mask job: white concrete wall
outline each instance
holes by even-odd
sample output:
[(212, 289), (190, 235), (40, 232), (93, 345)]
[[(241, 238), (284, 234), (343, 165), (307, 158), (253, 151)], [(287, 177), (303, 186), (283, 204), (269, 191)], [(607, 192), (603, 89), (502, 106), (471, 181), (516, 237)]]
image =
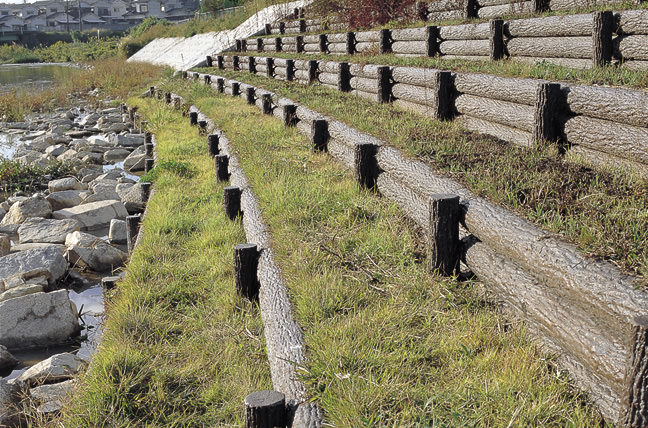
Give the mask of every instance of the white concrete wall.
[(250, 37), (264, 33), (266, 24), (275, 22), (292, 13), (295, 8), (307, 6), (313, 0), (299, 0), (291, 2), (268, 7), (258, 12), (233, 30), (200, 34), (187, 38), (180, 37), (155, 39), (144, 47), (134, 55), (127, 60), (131, 62), (144, 62), (161, 65), (167, 65), (177, 70), (186, 70), (206, 64), (206, 56), (221, 52), (235, 45), (236, 40)]

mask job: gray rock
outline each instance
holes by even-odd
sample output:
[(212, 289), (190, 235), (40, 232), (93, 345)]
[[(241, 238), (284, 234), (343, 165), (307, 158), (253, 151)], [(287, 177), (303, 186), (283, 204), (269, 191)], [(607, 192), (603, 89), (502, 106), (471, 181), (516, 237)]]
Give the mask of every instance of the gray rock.
[(86, 153), (81, 156), (81, 161), (85, 163), (94, 164), (102, 164), (103, 162), (103, 154), (101, 153), (94, 153), (90, 152), (92, 153)]
[(62, 256), (65, 252), (65, 245), (61, 244), (39, 243), (28, 243), (24, 244), (14, 244), (11, 248), (11, 253), (16, 253), (29, 250), (36, 249), (53, 248), (59, 251)]
[(11, 245), (11, 241), (9, 236), (8, 235), (0, 234), (0, 257), (6, 256), (10, 253)]
[(79, 124), (83, 126), (90, 126), (95, 125), (100, 117), (97, 113), (92, 113), (87, 115), (80, 121), (79, 120)]
[(59, 412), (62, 408), (64, 403), (72, 391), (76, 384), (76, 379), (71, 379), (63, 382), (38, 386), (30, 389), (30, 396), (33, 401), (40, 404), (37, 408), (37, 412), (44, 414), (47, 414)]
[(10, 369), (14, 367), (18, 364), (18, 361), (4, 346), (0, 345), (0, 370), (5, 370)]
[(115, 189), (117, 194), (129, 213), (134, 214), (143, 211), (145, 206), (145, 196), (141, 184), (118, 184)]
[(123, 176), (124, 172), (123, 170), (116, 168), (114, 168), (102, 174), (97, 176), (93, 183), (90, 186), (90, 187), (97, 183), (109, 180), (115, 181)]
[(20, 399), (20, 394), (21, 390), (17, 385), (11, 384), (0, 377), (0, 426), (5, 427), (15, 426), (18, 420), (17, 406)]
[(133, 151), (124, 161), (124, 169), (132, 172), (143, 171), (144, 169), (144, 161), (146, 158), (145, 150), (143, 146)]
[(75, 355), (68, 353), (60, 353), (40, 362), (30, 368), (17, 378), (30, 386), (41, 385), (64, 381), (72, 378), (80, 373), (87, 365), (85, 361)]
[(106, 151), (104, 154), (104, 161), (107, 162), (116, 162), (124, 160), (129, 154), (130, 156), (130, 151), (125, 149), (114, 149), (112, 150)]
[(60, 244), (64, 243), (67, 235), (75, 231), (79, 231), (81, 227), (80, 223), (74, 219), (66, 219), (62, 220), (35, 218), (26, 219), (22, 224), (18, 230), (19, 240), (20, 244), (31, 243), (47, 243)]
[(54, 212), (52, 216), (56, 219), (63, 219), (70, 218), (78, 220), (81, 224), (83, 229), (88, 230), (92, 230), (107, 226), (113, 218), (124, 219), (129, 214), (122, 202), (118, 200), (106, 200), (86, 204), (60, 210)]
[(113, 219), (110, 223), (109, 233), (108, 237), (110, 242), (116, 244), (125, 244), (127, 240), (126, 231), (126, 222), (123, 220)]
[(50, 205), (53, 211), (62, 210), (60, 209), (69, 208), (78, 205), (82, 203), (84, 197), (90, 194), (90, 192), (82, 190), (67, 190), (63, 191), (50, 193), (46, 198)]
[(37, 273), (41, 274), (45, 271), (49, 276), (49, 282), (52, 286), (64, 275), (67, 270), (67, 263), (57, 248), (51, 245), (41, 248), (28, 250), (17, 253), (10, 254), (0, 258), (0, 279), (14, 276), (20, 274), (24, 276), (33, 277), (38, 275), (33, 273)]
[(119, 134), (110, 134), (108, 137), (109, 142), (113, 145), (117, 146), (126, 147), (137, 147), (145, 143), (145, 138), (144, 134), (129, 134), (125, 135)]
[(83, 176), (81, 182), (86, 184), (92, 181), (98, 177), (102, 173), (91, 173)]
[(45, 150), (45, 154), (54, 157), (56, 157), (62, 154), (67, 150), (66, 146), (61, 144), (57, 144), (57, 145), (47, 147)]
[(36, 293), (0, 302), (0, 343), (10, 349), (23, 349), (37, 347), (44, 347), (63, 343), (80, 331), (77, 310), (69, 298), (67, 290), (59, 290), (51, 293)]
[(10, 236), (17, 236), (17, 231), (20, 226), (19, 224), (12, 224), (4, 225), (0, 224), (0, 234), (4, 234)]
[(51, 217), (51, 207), (45, 198), (39, 195), (18, 202), (12, 205), (8, 212), (4, 217), (0, 225), (16, 224), (20, 224), (28, 218), (37, 217), (47, 218)]
[(64, 162), (65, 161), (71, 161), (75, 159), (78, 153), (76, 150), (72, 149), (68, 149), (62, 154), (58, 156), (57, 155), (57, 160)]
[(129, 131), (130, 128), (128, 124), (124, 123), (113, 123), (100, 128), (102, 132), (109, 133), (117, 133), (127, 131)]
[(53, 180), (48, 183), (48, 189), (50, 193), (52, 193), (70, 190), (86, 190), (87, 186), (80, 182), (74, 177), (60, 178), (62, 179)]
[(127, 258), (127, 254), (102, 240), (90, 234), (79, 232), (73, 232), (66, 239), (66, 257), (71, 264), (85, 266), (95, 271), (100, 272), (110, 270), (123, 265)]
[(24, 284), (12, 288), (0, 293), (0, 302), (24, 296), (31, 294), (42, 292), (44, 291), (44, 287), (39, 284)]

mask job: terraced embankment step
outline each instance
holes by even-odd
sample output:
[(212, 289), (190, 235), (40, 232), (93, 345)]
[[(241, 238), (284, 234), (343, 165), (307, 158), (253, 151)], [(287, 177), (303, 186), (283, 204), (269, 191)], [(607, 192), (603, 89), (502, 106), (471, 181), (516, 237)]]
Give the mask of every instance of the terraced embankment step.
[[(607, 418), (626, 424), (640, 415), (641, 399), (633, 394), (634, 384), (646, 375), (638, 368), (642, 353), (636, 354), (646, 343), (626, 346), (634, 328), (642, 329), (641, 315), (647, 298), (645, 293), (634, 288), (634, 279), (623, 275), (613, 265), (586, 259), (571, 245), (559, 241), (516, 216), (475, 196), (451, 180), (440, 178), (426, 165), (404, 159), (398, 152), (370, 136), (361, 134), (340, 122), (329, 120), (329, 152), (353, 170), (363, 182), (374, 183), (383, 194), (396, 201), (424, 229), (431, 226), (426, 199), (431, 193), (454, 193), (462, 197), (465, 213), (465, 227), (482, 241), (470, 239), (464, 245), (464, 260), (490, 284), (489, 291), (508, 303), (510, 309), (527, 320), (531, 328), (551, 350), (561, 355), (560, 364), (568, 368), (580, 386), (588, 390)], [(286, 121), (286, 114), (292, 111), (298, 127), (309, 134), (313, 128), (309, 123), (321, 119), (320, 115), (287, 99), (272, 99), (272, 94), (249, 85), (215, 76), (206, 79), (197, 73), (189, 73), (189, 77), (197, 77), (200, 82), (215, 81), (215, 88), (253, 101), (267, 113), (272, 113)], [(374, 144), (373, 157), (358, 156), (358, 150)], [(557, 310), (565, 301), (571, 301), (569, 310)], [(577, 332), (562, 326), (581, 325)], [(528, 304), (539, 309), (533, 312), (526, 309)], [(255, 91), (255, 97), (250, 96), (250, 87)], [(502, 270), (493, 266), (506, 266)]]
[[(339, 426), (358, 426), (364, 420), (378, 420), (388, 425), (415, 421), (424, 424), (460, 421), (469, 424), (507, 424), (521, 403), (506, 392), (518, 382), (538, 388), (544, 403), (559, 403), (551, 410), (538, 402), (546, 419), (564, 423), (562, 409), (576, 416), (578, 426), (594, 423), (588, 410), (577, 407), (545, 373), (531, 343), (522, 340), (518, 329), (497, 332), (498, 317), (489, 309), (481, 305), (473, 292), (459, 283), (429, 275), (426, 264), (421, 262), (423, 249), (417, 240), (412, 226), (394, 204), (358, 187), (351, 174), (323, 154), (311, 153), (309, 140), (298, 136), (295, 128), (285, 128), (283, 123), (291, 123), (287, 105), (271, 103), (271, 109), (282, 121), (262, 116), (239, 100), (216, 98), (198, 87), (175, 82), (169, 88), (185, 94), (225, 132), (253, 188), (273, 239), (273, 249), (285, 277), (297, 320), (304, 330), (307, 360), (301, 372), (312, 398), (322, 405), (326, 421)], [(474, 406), (468, 409), (462, 407), (471, 391), (481, 391)], [(259, 108), (267, 107), (263, 94), (257, 93), (254, 101)], [(521, 410), (523, 423), (533, 423), (535, 416)], [(485, 377), (489, 393), (499, 398), (492, 400), (482, 395)], [(329, 154), (343, 144), (329, 140)], [(247, 86), (238, 93), (244, 98)]]

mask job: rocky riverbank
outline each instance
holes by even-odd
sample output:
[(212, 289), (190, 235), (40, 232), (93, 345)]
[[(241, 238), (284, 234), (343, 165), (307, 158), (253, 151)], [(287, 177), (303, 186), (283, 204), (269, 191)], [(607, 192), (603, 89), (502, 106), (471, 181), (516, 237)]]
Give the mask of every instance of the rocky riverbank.
[[(145, 166), (147, 138), (133, 123), (133, 115), (107, 98), (98, 103), (104, 108), (93, 108), (81, 103), (70, 109), (59, 109), (52, 113), (33, 115), (22, 123), (0, 123), (0, 131), (11, 135), (14, 146), (3, 152), (10, 152), (15, 161), (44, 168), (55, 162), (67, 162), (75, 173), (67, 177), (52, 180), (45, 176), (37, 185), (42, 191), (30, 194), (19, 192), (0, 199), (0, 375), (5, 375), (0, 380), (0, 426), (15, 425), (28, 413), (50, 414), (59, 410), (63, 401), (74, 385), (74, 377), (88, 365), (89, 353), (80, 354), (77, 350), (90, 333), (87, 317), (101, 317), (95, 312), (84, 312), (84, 308), (76, 305), (69, 295), (99, 282), (101, 277), (117, 275), (127, 258), (126, 243), (126, 216), (142, 213), (148, 194), (148, 185), (139, 182), (137, 174), (143, 171)], [(28, 362), (17, 357), (27, 350), (42, 350), (43, 359), (30, 367)], [(52, 354), (51, 350), (68, 345), (70, 352)], [(91, 94), (101, 100), (100, 93)]]

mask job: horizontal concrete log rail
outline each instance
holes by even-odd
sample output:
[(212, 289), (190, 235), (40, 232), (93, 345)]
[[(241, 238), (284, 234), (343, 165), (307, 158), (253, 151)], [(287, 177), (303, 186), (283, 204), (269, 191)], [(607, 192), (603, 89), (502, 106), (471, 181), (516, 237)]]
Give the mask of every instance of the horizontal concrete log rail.
[[(205, 122), (206, 129), (209, 134), (205, 148), (214, 157), (219, 180), (229, 180), (231, 186), (237, 189), (238, 202), (237, 211), (240, 211), (248, 243), (255, 245), (258, 252), (257, 278), (259, 283), (258, 298), (261, 312), (272, 379), (275, 390), (284, 394), (291, 413), (291, 422), (289, 426), (295, 428), (318, 428), (322, 426), (322, 418), (321, 411), (317, 405), (309, 401), (305, 386), (298, 378), (297, 370), (306, 361), (303, 335), (301, 329), (293, 317), (293, 310), (281, 271), (275, 260), (271, 245), (271, 236), (261, 214), (257, 200), (231, 145), (225, 134), (216, 127), (215, 123), (195, 106), (187, 104), (183, 98), (176, 94), (169, 94), (167, 98), (168, 103), (188, 114), (196, 113), (198, 122)], [(218, 78), (208, 79), (203, 78), (202, 82), (218, 89)], [(246, 86), (241, 83), (240, 88), (244, 95)], [(232, 93), (232, 85), (228, 85), (228, 92)], [(185, 75), (193, 78), (194, 74), (190, 72)]]
[[(555, 83), (535, 79), (507, 78), (475, 73), (458, 73), (422, 68), (355, 64), (335, 61), (297, 60), (251, 56), (226, 55), (217, 57), (216, 66), (224, 70), (242, 70), (287, 81), (296, 81), (303, 84), (318, 83), (339, 91), (348, 92), (379, 102), (393, 102), (402, 107), (436, 119), (457, 119), (467, 129), (525, 146), (533, 146), (541, 142), (555, 143), (568, 154), (584, 158), (591, 164), (630, 168), (641, 174), (648, 174), (648, 94), (641, 90)], [(259, 62), (260, 66), (250, 68), (250, 61)]]
[(399, 56), (438, 56), (449, 59), (490, 60), (508, 59), (529, 62), (545, 61), (556, 64), (576, 68), (588, 68), (610, 64), (620, 64), (631, 69), (648, 69), (648, 10), (631, 10), (614, 13), (610, 11), (585, 14), (510, 20), (506, 21), (495, 19), (485, 23), (448, 26), (430, 26), (414, 28), (372, 31), (318, 34), (239, 40), (236, 47), (238, 52), (284, 52), (314, 54), (393, 54)]
[[(566, 11), (590, 8), (594, 6), (612, 5), (624, 3), (620, 0), (525, 0), (512, 2), (508, 0), (436, 0), (432, 1), (421, 1), (416, 3), (416, 12), (419, 18), (425, 21), (436, 22), (446, 20), (478, 18), (487, 19), (513, 15), (527, 15), (551, 11)], [(633, 4), (639, 4), (642, 0), (635, 0)]]
[[(648, 363), (645, 315), (648, 309), (648, 293), (635, 288), (635, 279), (622, 273), (613, 264), (586, 258), (572, 245), (563, 241), (503, 208), (475, 195), (453, 180), (440, 175), (431, 167), (421, 162), (405, 158), (400, 152), (372, 136), (361, 133), (345, 124), (322, 115), (290, 100), (253, 86), (215, 75), (210, 75), (211, 86), (218, 92), (242, 97), (255, 104), (266, 113), (275, 115), (287, 125), (295, 125), (309, 137), (314, 150), (325, 150), (352, 171), (362, 186), (373, 188), (396, 203), (430, 236), (430, 230), (438, 230), (432, 222), (439, 209), (434, 194), (452, 194), (461, 198), (460, 220), (464, 237), (461, 247), (462, 260), (486, 285), (487, 297), (526, 322), (528, 331), (538, 337), (550, 352), (555, 353), (558, 366), (568, 370), (578, 386), (588, 391), (605, 417), (624, 427), (642, 427), (648, 425), (648, 415), (643, 411), (648, 404), (645, 384), (648, 374)], [(205, 74), (194, 73), (203, 82)]]

